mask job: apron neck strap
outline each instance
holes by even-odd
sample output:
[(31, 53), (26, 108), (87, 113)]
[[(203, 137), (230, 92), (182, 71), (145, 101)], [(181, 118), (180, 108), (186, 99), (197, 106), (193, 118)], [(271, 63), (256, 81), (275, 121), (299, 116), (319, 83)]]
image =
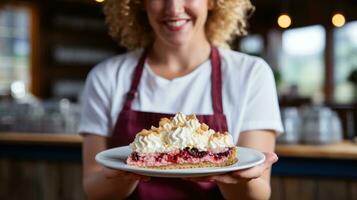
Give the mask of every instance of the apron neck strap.
[(222, 92), (222, 84), (221, 65), (221, 61), (219, 52), (217, 48), (216, 47), (212, 47), (210, 56), (212, 68), (211, 77), (212, 82), (211, 83), (211, 87), (212, 103), (214, 114), (223, 114)]
[[(217, 48), (212, 46), (211, 49), (210, 57), (212, 68), (211, 79), (212, 83), (211, 90), (212, 90), (211, 94), (214, 114), (223, 114), (222, 93), (222, 83), (221, 66), (221, 62), (219, 52)], [(149, 48), (145, 49), (140, 58), (133, 74), (133, 77), (130, 89), (126, 96), (123, 109), (130, 110), (133, 99), (134, 100), (144, 67), (146, 58), (148, 54)]]
[(148, 48), (145, 48), (143, 52), (135, 68), (133, 75), (131, 86), (129, 92), (127, 93), (124, 105), (124, 109), (126, 110), (130, 110), (131, 108), (132, 101), (134, 100), (140, 80), (143, 70), (145, 62), (148, 52)]

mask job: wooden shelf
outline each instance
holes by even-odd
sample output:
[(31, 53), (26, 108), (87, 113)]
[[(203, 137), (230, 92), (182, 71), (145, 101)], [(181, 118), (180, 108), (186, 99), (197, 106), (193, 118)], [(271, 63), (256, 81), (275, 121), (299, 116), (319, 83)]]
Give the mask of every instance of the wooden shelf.
[(47, 69), (46, 70), (46, 71), (49, 75), (51, 81), (61, 79), (75, 79), (82, 80), (84, 81), (87, 75), (92, 68), (93, 66), (94, 68), (95, 64), (91, 65), (77, 65), (79, 64), (73, 65), (60, 65), (58, 64), (54, 66), (58, 66), (59, 67), (54, 67), (52, 66)]
[(84, 34), (85, 31), (76, 31), (78, 32), (72, 31), (60, 30), (57, 32), (46, 32), (47, 38), (48, 36), (48, 41), (49, 45), (76, 46), (90, 47), (99, 48), (110, 49), (110, 50), (114, 49), (118, 49), (118, 48), (114, 40), (111, 39), (109, 35), (105, 32), (88, 32)]
[[(32, 87), (33, 93), (38, 97), (44, 99), (53, 97), (53, 88), (57, 80), (85, 80), (86, 76), (91, 68), (105, 58), (125, 51), (124, 49), (117, 46), (115, 41), (108, 35), (102, 8), (103, 4), (98, 3), (94, 1), (80, 0), (53, 0), (55, 1), (32, 2), (35, 9), (33, 13), (33, 26), (36, 31), (33, 35), (31, 48), (34, 53), (31, 59), (33, 72), (31, 80), (35, 80)], [(62, 59), (58, 58), (59, 51), (62, 55)], [(63, 52), (66, 52), (65, 58), (63, 60)], [(97, 56), (92, 57), (90, 52)], [(74, 55), (71, 58), (68, 54)], [(86, 57), (91, 59), (82, 59)], [(101, 55), (104, 55), (102, 60)]]
[(0, 142), (7, 143), (15, 143), (20, 144), (18, 143), (27, 144), (48, 144), (67, 145), (81, 145), (82, 141), (82, 137), (80, 135), (76, 134), (69, 134), (47, 133), (23, 133), (5, 132), (1, 132), (0, 135)]
[(345, 141), (336, 144), (324, 145), (308, 145), (304, 144), (288, 145), (284, 145), (278, 144), (276, 147), (276, 151), (279, 156), (290, 157), (318, 158), (339, 159), (350, 159), (357, 160), (357, 144), (350, 141)]

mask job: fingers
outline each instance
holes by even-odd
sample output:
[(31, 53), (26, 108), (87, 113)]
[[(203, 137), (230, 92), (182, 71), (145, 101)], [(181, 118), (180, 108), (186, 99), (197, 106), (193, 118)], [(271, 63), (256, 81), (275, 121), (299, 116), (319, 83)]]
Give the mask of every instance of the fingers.
[(196, 182), (213, 182), (220, 183), (231, 184), (235, 184), (239, 182), (236, 178), (229, 174), (220, 174), (222, 175), (206, 176), (200, 177), (186, 178), (183, 179)]
[(211, 179), (211, 176), (204, 176), (200, 177), (192, 177), (184, 178), (182, 179), (196, 182), (211, 182), (215, 181)]
[(232, 176), (227, 174), (228, 175), (222, 175), (214, 176), (213, 175), (211, 179), (215, 182), (219, 183), (232, 184), (236, 184), (240, 182), (241, 181)]
[(148, 176), (144, 176), (140, 175), (140, 180), (145, 181), (143, 182), (148, 182), (152, 179)]
[(124, 171), (116, 170), (108, 168), (103, 168), (103, 171), (107, 179), (108, 178), (112, 178), (119, 177), (123, 175), (124, 175), (125, 172)]
[(238, 178), (243, 178), (252, 179), (260, 177), (264, 172), (266, 170), (272, 166), (278, 159), (277, 155), (274, 153), (264, 153), (266, 157), (265, 162), (260, 165), (244, 170), (239, 170), (232, 173), (232, 175)]
[(269, 168), (271, 167), (273, 163), (277, 162), (278, 158), (276, 154), (274, 153), (264, 153), (266, 158), (264, 162), (260, 165), (247, 169), (243, 170), (239, 170), (228, 174), (224, 174), (211, 176), (198, 177), (190, 178), (185, 178), (185, 180), (188, 180), (198, 182), (217, 182), (229, 184), (235, 184), (241, 182), (246, 182), (259, 177)]
[(213, 182), (217, 183), (234, 184), (238, 184), (236, 183), (243, 181), (247, 181), (245, 180), (240, 180), (229, 174), (220, 174), (222, 175), (207, 176), (203, 177), (185, 178), (183, 179), (196, 182)]
[(266, 157), (265, 163), (266, 162), (270, 163), (270, 165), (271, 165), (278, 161), (278, 157), (277, 154), (276, 154), (272, 152), (266, 152), (264, 153)]
[(109, 179), (118, 178), (128, 179), (135, 180), (141, 180), (146, 182), (150, 180), (150, 177), (136, 174), (134, 173), (127, 172), (119, 170), (112, 169), (108, 168), (104, 168), (103, 171), (105, 175), (105, 177)]
[(185, 178), (183, 179), (198, 182), (213, 182), (229, 184), (236, 184), (240, 182), (247, 182), (251, 180), (262, 176), (264, 172), (274, 164), (278, 160), (278, 156), (274, 153), (264, 153), (266, 158), (264, 162), (260, 165), (247, 169), (243, 170), (239, 170), (228, 174), (224, 174), (211, 176), (197, 177), (189, 178)]

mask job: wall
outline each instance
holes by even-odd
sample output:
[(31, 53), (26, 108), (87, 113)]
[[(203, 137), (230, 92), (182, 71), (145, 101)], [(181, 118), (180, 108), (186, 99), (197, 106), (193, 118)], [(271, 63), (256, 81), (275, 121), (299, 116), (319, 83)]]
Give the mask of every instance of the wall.
[[(0, 158), (0, 199), (13, 200), (17, 199), (36, 200), (78, 200), (85, 199), (82, 189), (81, 182), (81, 163), (77, 161), (56, 161), (34, 160), (29, 160)], [(319, 200), (353, 200), (357, 199), (357, 180), (325, 178), (321, 177), (273, 176), (272, 181), (272, 187), (273, 191), (271, 199), (276, 200), (308, 200), (312, 199)]]

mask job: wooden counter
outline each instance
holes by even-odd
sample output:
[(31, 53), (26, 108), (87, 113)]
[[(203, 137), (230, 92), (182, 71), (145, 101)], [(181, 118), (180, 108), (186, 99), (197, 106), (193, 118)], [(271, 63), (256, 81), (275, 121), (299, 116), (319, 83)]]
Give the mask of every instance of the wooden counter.
[[(15, 199), (40, 199), (37, 193), (39, 190), (44, 199), (78, 199), (85, 199), (81, 186), (82, 178), (82, 159), (81, 148), (82, 140), (81, 136), (72, 134), (5, 133), (0, 131), (0, 186), (13, 195), (15, 194), (20, 197)], [(339, 144), (329, 145), (277, 145), (276, 151), (279, 156), (279, 161), (273, 165), (272, 172), (272, 200), (293, 199), (336, 199), (357, 200), (357, 161), (357, 144), (345, 141)], [(5, 193), (6, 198), (2, 198), (0, 191), (0, 199), (8, 199), (9, 194)], [(62, 193), (73, 196), (57, 196)], [(17, 185), (13, 191), (12, 188), (13, 185)], [(17, 191), (25, 191), (20, 193)]]
[(304, 144), (290, 145), (286, 145), (278, 144), (276, 147), (276, 151), (279, 156), (294, 157), (317, 158), (341, 159), (352, 159), (357, 160), (357, 144), (347, 140), (340, 143), (327, 145), (308, 145)]
[(33, 144), (46, 144), (67, 145), (81, 145), (82, 141), (82, 137), (79, 135), (75, 134), (43, 133), (18, 133), (4, 132), (0, 132), (0, 142), (14, 143)]
[[(344, 141), (338, 144), (324, 145), (304, 145), (300, 144), (296, 145), (287, 145), (277, 144), (276, 151), (279, 156), (290, 157), (315, 158), (342, 159), (350, 159), (357, 160), (357, 144), (349, 141)], [(31, 144), (72, 145), (81, 145), (82, 141), (82, 137), (78, 135), (74, 134), (60, 134), (28, 133), (10, 133), (0, 132), (0, 142), (3, 143)]]

